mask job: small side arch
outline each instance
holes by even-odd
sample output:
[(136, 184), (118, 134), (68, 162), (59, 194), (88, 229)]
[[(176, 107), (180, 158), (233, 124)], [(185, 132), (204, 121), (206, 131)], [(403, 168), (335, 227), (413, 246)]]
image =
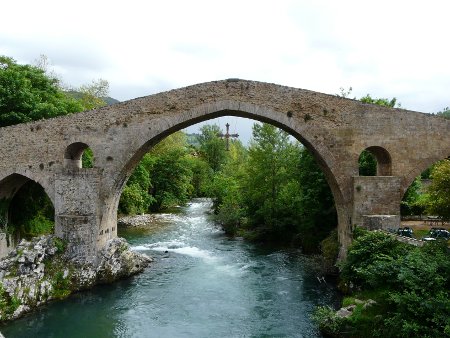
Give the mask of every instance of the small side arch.
[(6, 227), (11, 220), (14, 225), (22, 225), (26, 224), (23, 220), (30, 220), (39, 215), (48, 219), (53, 223), (54, 219), (54, 202), (45, 187), (35, 180), (29, 177), (17, 173), (13, 173), (5, 177), (0, 180), (0, 222), (2, 227)]
[[(90, 149), (88, 145), (86, 143), (80, 142), (76, 142), (71, 144), (66, 148), (64, 155), (64, 166), (67, 168), (81, 168), (85, 167), (83, 165), (82, 156), (85, 151)], [(92, 164), (87, 166), (88, 167), (92, 167)]]
[[(389, 153), (385, 148), (378, 146), (370, 146), (365, 149), (360, 155), (359, 160), (364, 156), (370, 159), (371, 158), (376, 161), (376, 171), (371, 175), (366, 174), (362, 176), (392, 176), (392, 161), (391, 157)], [(361, 169), (359, 174), (361, 175)]]

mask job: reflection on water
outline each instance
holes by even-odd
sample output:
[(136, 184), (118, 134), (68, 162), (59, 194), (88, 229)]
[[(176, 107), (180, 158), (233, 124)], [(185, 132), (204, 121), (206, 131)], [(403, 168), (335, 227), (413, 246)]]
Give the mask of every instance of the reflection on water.
[(149, 230), (126, 229), (119, 234), (127, 238), (133, 249), (154, 256), (156, 262), (142, 274), (112, 285), (99, 286), (90, 291), (77, 294), (64, 301), (51, 304), (43, 308), (39, 312), (0, 328), (7, 337), (321, 337), (309, 316), (317, 304), (333, 305), (338, 297), (331, 284), (319, 283), (308, 258), (293, 250), (270, 250), (259, 248), (240, 240), (231, 240), (207, 218), (210, 201), (198, 200), (181, 209), (179, 213), (161, 216), (160, 227), (154, 226)]

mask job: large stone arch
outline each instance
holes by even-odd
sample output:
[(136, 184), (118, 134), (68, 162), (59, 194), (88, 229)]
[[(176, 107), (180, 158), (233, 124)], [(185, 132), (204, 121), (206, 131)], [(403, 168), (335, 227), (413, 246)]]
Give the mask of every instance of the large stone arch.
[(135, 145), (123, 167), (119, 170), (112, 188), (111, 195), (107, 200), (108, 218), (112, 218), (114, 224), (121, 193), (127, 180), (138, 163), (142, 158), (153, 146), (166, 137), (175, 132), (194, 124), (223, 116), (235, 116), (248, 118), (258, 121), (272, 124), (287, 132), (300, 141), (313, 155), (325, 175), (334, 197), (341, 237), (341, 242), (345, 242), (349, 229), (348, 197), (344, 197), (342, 186), (345, 180), (338, 182), (342, 177), (338, 171), (340, 167), (333, 152), (321, 142), (315, 139), (304, 125), (299, 125), (296, 121), (292, 121), (288, 114), (271, 109), (266, 107), (240, 101), (225, 100), (220, 102), (215, 102), (211, 104), (203, 104), (190, 110), (184, 111), (174, 116), (166, 117), (156, 123), (161, 125), (154, 134), (147, 139), (143, 138)]
[(124, 183), (140, 160), (151, 148), (163, 139), (173, 133), (194, 124), (223, 116), (235, 116), (247, 118), (257, 121), (269, 123), (287, 132), (301, 142), (313, 155), (326, 176), (329, 184), (333, 191), (334, 197), (339, 202), (343, 200), (343, 194), (339, 185), (336, 179), (335, 166), (335, 155), (330, 152), (328, 148), (323, 146), (320, 142), (316, 142), (306, 129), (299, 128), (283, 116), (284, 114), (263, 107), (241, 102), (225, 101), (194, 108), (189, 111), (182, 112), (174, 118), (164, 120), (164, 128), (153, 136), (147, 140), (143, 139), (136, 147), (137, 148), (120, 171), (115, 184), (115, 188), (120, 188)]

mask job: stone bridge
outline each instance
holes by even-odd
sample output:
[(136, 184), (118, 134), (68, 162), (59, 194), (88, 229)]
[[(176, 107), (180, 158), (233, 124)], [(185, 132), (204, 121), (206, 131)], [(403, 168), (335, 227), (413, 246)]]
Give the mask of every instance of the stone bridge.
[[(323, 170), (333, 193), (338, 215), (338, 229), (341, 246), (341, 255), (345, 255), (354, 225), (372, 226), (381, 222), (386, 227), (398, 226), (401, 198), (415, 177), (432, 164), (450, 155), (450, 120), (421, 113), (366, 104), (358, 101), (310, 91), (265, 83), (235, 79), (205, 83), (135, 99), (99, 109), (47, 120), (13, 126), (0, 129), (0, 198), (11, 198), (28, 179), (37, 182), (44, 188), (55, 206), (55, 233), (68, 240), (70, 255), (86, 260), (94, 260), (97, 252), (108, 240), (117, 236), (117, 209), (120, 196), (128, 177), (145, 153), (166, 136), (193, 124), (220, 116), (233, 115), (270, 123), (292, 134), (310, 150)], [(358, 176), (358, 158), (364, 149), (371, 151), (377, 159), (378, 176), (370, 177)], [(81, 155), (88, 146), (94, 154), (94, 168), (81, 168)]]

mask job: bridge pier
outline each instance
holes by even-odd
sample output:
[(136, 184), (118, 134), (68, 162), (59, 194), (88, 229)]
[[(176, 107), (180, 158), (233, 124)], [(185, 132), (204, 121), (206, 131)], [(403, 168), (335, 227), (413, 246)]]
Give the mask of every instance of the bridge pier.
[(100, 187), (101, 177), (99, 171), (95, 168), (82, 169), (80, 168), (72, 168), (68, 169), (63, 169), (60, 173), (56, 174), (55, 181), (55, 234), (59, 237), (67, 241), (68, 245), (67, 252), (68, 257), (76, 261), (85, 262), (95, 262), (97, 253), (97, 239), (100, 226), (101, 214), (99, 206), (100, 196)]
[(400, 205), (402, 197), (401, 194), (401, 178), (394, 176), (353, 176), (353, 207), (352, 226), (361, 226), (370, 230), (381, 229), (385, 230), (396, 229), (400, 226)]

